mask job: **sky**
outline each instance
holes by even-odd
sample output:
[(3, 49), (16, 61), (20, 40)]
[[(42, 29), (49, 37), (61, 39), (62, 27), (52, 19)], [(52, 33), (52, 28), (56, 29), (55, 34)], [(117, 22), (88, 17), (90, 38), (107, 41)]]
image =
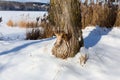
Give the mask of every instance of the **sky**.
[(47, 3), (51, 0), (0, 0), (1, 1), (13, 1), (26, 2), (40, 2)]

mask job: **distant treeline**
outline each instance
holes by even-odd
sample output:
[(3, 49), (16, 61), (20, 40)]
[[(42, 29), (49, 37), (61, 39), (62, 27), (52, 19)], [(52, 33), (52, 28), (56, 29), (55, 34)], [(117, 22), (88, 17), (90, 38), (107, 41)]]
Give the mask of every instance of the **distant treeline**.
[(23, 2), (25, 3), (21, 2), (9, 1), (0, 1), (0, 10), (3, 11), (3, 10), (6, 11), (10, 10), (13, 11), (47, 11), (49, 7), (49, 4), (45, 3), (35, 2)]

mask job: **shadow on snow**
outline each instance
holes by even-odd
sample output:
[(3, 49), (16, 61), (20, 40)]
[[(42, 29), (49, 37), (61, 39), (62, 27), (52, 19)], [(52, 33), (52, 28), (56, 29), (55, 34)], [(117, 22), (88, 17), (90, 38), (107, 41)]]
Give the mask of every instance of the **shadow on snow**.
[[(106, 29), (108, 28), (104, 28), (96, 27), (96, 28), (92, 30), (86, 38), (84, 38), (84, 44), (85, 48), (89, 49), (87, 48), (92, 47), (96, 45), (100, 40), (103, 35), (107, 35), (112, 29), (113, 28)], [(22, 49), (23, 49), (28, 46), (38, 43), (45, 41), (51, 40), (55, 38), (49, 38), (47, 39), (42, 39), (44, 40), (30, 42), (19, 46), (10, 50), (5, 51), (0, 53), (0, 55), (4, 55), (9, 53), (16, 52)]]
[(85, 48), (89, 49), (87, 48), (92, 47), (96, 45), (100, 40), (103, 35), (107, 35), (112, 29), (113, 28), (102, 28), (97, 26), (96, 28), (92, 30), (86, 38), (84, 38), (84, 44)]
[(16, 47), (10, 50), (5, 51), (0, 53), (0, 55), (3, 55), (8, 54), (14, 52), (16, 52), (25, 48), (28, 46), (42, 42), (47, 41), (54, 39), (55, 38), (49, 38), (47, 39), (40, 40), (38, 41), (34, 41), (27, 43), (24, 44)]

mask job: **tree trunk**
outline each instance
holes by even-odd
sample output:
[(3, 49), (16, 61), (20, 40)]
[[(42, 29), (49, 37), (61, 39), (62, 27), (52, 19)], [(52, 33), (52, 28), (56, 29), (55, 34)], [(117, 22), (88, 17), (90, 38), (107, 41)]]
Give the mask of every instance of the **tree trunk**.
[(55, 27), (55, 32), (54, 32), (57, 38), (57, 39), (53, 47), (52, 51), (53, 55), (55, 55), (57, 57), (65, 59), (66, 58), (75, 56), (75, 55), (79, 50), (82, 45), (83, 47), (83, 41), (81, 29), (81, 15), (80, 4), (79, 0), (50, 0), (50, 5), (49, 18), (51, 25)]

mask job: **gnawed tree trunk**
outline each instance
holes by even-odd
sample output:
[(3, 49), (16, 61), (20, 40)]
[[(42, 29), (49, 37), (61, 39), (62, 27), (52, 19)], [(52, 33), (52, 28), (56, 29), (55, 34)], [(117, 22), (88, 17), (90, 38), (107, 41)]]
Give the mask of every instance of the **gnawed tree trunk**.
[(50, 5), (49, 18), (51, 25), (55, 27), (55, 34), (57, 38), (57, 40), (54, 45), (52, 51), (53, 55), (55, 55), (57, 57), (62, 58), (64, 59), (68, 57), (72, 57), (75, 56), (75, 55), (79, 50), (82, 45), (83, 47), (83, 41), (81, 29), (81, 13), (79, 0), (50, 0)]

